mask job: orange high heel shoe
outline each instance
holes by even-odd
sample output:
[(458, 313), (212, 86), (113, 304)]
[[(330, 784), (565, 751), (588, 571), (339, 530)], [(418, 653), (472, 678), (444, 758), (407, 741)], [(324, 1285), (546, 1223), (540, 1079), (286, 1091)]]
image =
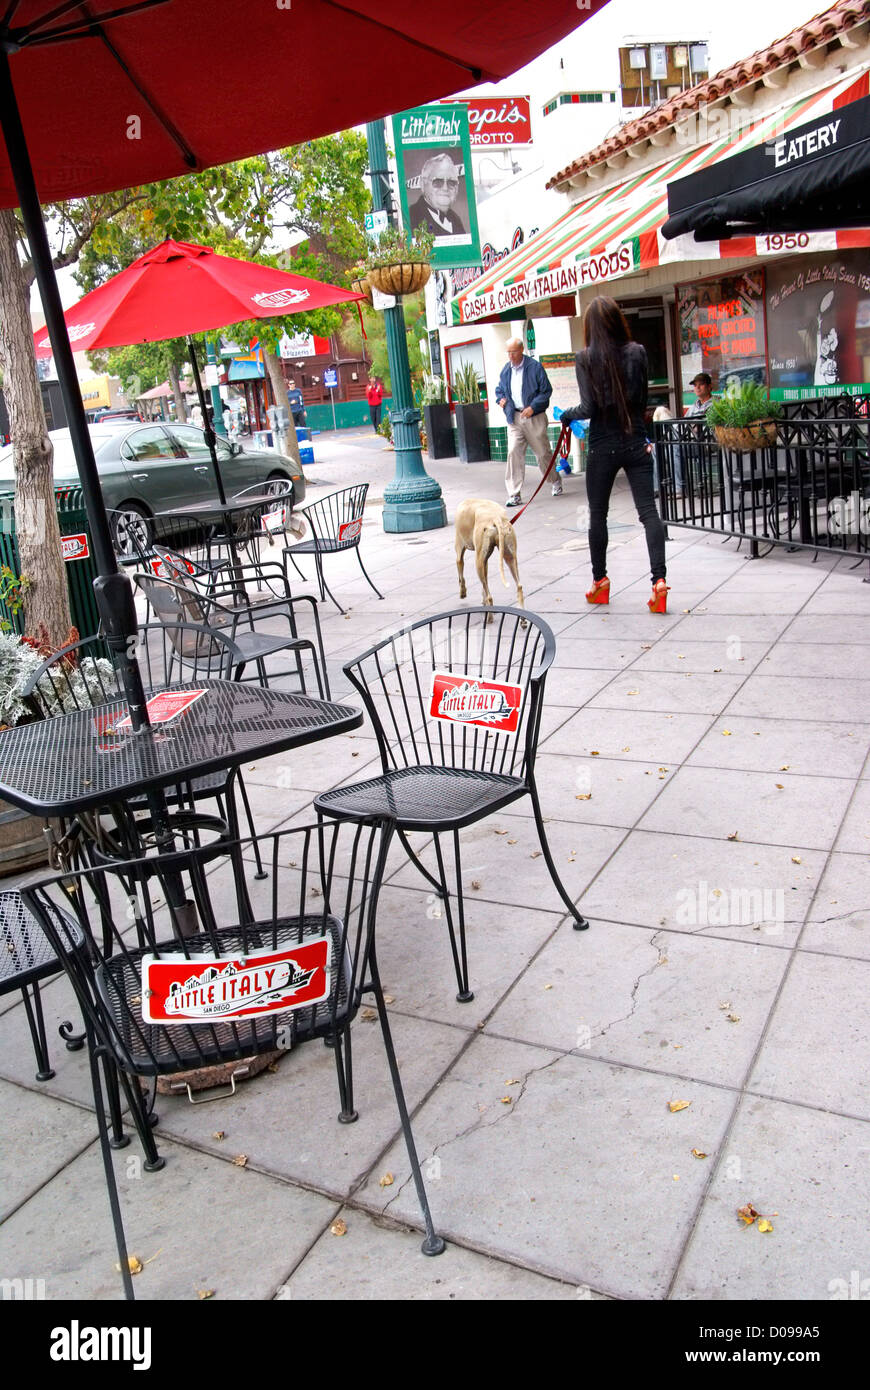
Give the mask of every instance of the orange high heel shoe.
[(659, 579), (653, 586), (652, 596), (648, 601), (648, 606), (651, 612), (657, 614), (663, 614), (667, 612), (667, 595), (669, 588), (664, 579)]
[(591, 604), (609, 604), (610, 583), (609, 578), (605, 576), (602, 579), (594, 581), (591, 589), (586, 592), (587, 601)]

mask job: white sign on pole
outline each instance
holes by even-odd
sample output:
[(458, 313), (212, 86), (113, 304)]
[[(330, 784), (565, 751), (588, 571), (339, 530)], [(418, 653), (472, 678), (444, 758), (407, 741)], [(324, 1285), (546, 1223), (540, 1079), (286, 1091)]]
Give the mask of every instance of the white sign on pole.
[(388, 216), (386, 210), (379, 210), (365, 214), (364, 223), (364, 228), (367, 235), (372, 236), (378, 236), (387, 229), (388, 223)]
[(311, 356), (315, 355), (315, 346), (312, 334), (298, 334), (292, 338), (285, 332), (279, 342), (279, 354), (282, 359), (290, 359)]
[(218, 386), (219, 382), (219, 374), (217, 364), (206, 364), (204, 372), (204, 383), (206, 387)]
[(371, 286), (373, 301), (373, 307), (379, 311), (395, 306), (396, 300), (395, 296), (384, 294), (379, 291), (373, 286)]

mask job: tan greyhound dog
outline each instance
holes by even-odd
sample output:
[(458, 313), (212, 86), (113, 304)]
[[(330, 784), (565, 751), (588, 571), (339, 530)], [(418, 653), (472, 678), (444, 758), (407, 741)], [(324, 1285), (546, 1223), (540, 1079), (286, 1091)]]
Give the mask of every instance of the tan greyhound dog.
[(483, 601), (485, 605), (493, 605), (493, 599), (488, 586), (487, 568), (490, 555), (498, 547), (500, 572), (503, 584), (508, 587), (504, 566), (505, 560), (517, 586), (516, 604), (524, 608), (524, 598), (518, 575), (516, 534), (504, 507), (497, 503), (484, 499), (466, 499), (458, 507), (455, 520), (456, 559), (460, 585), (460, 598), (465, 598), (467, 593), (464, 575), (464, 551), (474, 550), (477, 573), (483, 588)]

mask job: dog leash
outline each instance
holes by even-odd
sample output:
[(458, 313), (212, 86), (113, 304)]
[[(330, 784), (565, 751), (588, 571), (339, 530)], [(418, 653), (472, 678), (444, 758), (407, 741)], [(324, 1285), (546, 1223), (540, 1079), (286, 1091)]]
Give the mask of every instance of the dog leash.
[(557, 441), (549, 464), (538, 485), (527, 502), (511, 517), (511, 524), (515, 525), (517, 521), (522, 515), (544, 485), (553, 469), (557, 458), (561, 452), (563, 443), (570, 435), (570, 426), (562, 425), (559, 437)]

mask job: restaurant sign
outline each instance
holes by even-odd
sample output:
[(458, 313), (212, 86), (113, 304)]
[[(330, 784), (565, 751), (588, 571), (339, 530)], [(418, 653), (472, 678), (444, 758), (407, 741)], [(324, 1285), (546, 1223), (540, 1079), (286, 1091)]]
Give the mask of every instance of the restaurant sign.
[(449, 672), (433, 671), (432, 692), (429, 714), (431, 718), (482, 727), (497, 733), (515, 733), (518, 727), (523, 697), (522, 687), (455, 675)]
[(62, 552), (62, 559), (66, 562), (88, 558), (90, 553), (87, 533), (72, 535), (61, 536)]
[(532, 144), (530, 101), (528, 97), (496, 97), (492, 95), (466, 99), (456, 99), (467, 107), (471, 149), (484, 148), (528, 146)]
[(579, 257), (573, 264), (562, 265), (508, 284), (503, 283), (461, 302), (461, 322), (468, 323), (528, 304), (573, 293), (580, 289), (602, 283), (628, 274), (638, 268), (638, 243), (635, 237), (612, 250)]
[(213, 955), (144, 955), (141, 964), (143, 1020), (150, 1023), (207, 1023), (286, 1011), (318, 1003), (329, 997), (330, 984), (329, 955), (330, 942), (327, 935), (308, 939), (303, 944), (241, 957), (217, 958)]

